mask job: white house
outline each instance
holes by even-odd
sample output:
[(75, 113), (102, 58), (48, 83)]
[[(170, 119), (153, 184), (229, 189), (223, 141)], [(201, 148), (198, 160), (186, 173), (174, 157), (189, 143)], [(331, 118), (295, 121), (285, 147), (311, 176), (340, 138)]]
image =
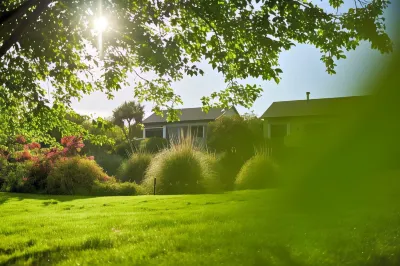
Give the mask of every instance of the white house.
[(214, 121), (220, 117), (238, 115), (236, 108), (235, 107), (226, 110), (219, 108), (211, 108), (207, 113), (203, 112), (201, 108), (188, 108), (180, 109), (181, 113), (179, 117), (179, 121), (173, 122), (166, 122), (167, 115), (165, 110), (163, 116), (159, 116), (154, 113), (142, 121), (144, 126), (143, 133), (143, 138), (156, 137), (160, 137), (169, 139), (174, 138), (180, 138), (190, 135), (197, 138), (206, 139), (207, 125), (210, 122)]

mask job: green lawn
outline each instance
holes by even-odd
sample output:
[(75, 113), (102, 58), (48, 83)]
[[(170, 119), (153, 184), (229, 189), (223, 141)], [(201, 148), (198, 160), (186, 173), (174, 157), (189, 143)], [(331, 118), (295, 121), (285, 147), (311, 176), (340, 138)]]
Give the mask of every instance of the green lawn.
[(277, 211), (277, 199), (275, 191), (245, 191), (215, 195), (108, 197), (89, 198), (66, 196), (49, 196), (0, 193), (0, 265), (26, 264), (31, 265), (103, 265), (107, 264), (140, 265), (400, 265), (400, 213), (395, 209), (369, 208), (345, 211), (343, 215), (334, 219), (328, 216), (295, 213), (285, 210)]

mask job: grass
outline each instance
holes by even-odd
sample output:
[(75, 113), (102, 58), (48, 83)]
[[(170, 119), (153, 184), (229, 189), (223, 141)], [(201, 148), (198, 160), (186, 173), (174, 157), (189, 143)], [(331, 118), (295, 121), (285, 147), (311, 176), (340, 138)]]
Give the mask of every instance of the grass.
[(283, 210), (277, 211), (277, 191), (244, 191), (215, 195), (147, 196), (125, 197), (91, 197), (55, 196), (0, 193), (0, 265), (107, 265), (248, 265), (400, 265), (400, 218), (399, 209), (359, 208), (355, 211), (350, 209), (336, 219), (326, 216), (292, 212)]

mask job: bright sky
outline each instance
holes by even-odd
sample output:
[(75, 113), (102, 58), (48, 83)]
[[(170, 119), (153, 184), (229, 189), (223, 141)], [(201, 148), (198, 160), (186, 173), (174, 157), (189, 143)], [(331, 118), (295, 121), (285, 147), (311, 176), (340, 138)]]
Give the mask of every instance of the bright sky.
[[(310, 98), (319, 98), (348, 96), (360, 94), (361, 89), (382, 70), (391, 55), (381, 55), (377, 50), (370, 50), (370, 43), (364, 43), (354, 51), (346, 53), (347, 59), (338, 60), (336, 70), (337, 74), (332, 76), (326, 73), (324, 64), (320, 60), (321, 55), (317, 49), (308, 45), (299, 45), (281, 54), (280, 61), (281, 69), (283, 70), (282, 79), (279, 85), (272, 81), (263, 81), (259, 79), (248, 79), (247, 82), (260, 84), (264, 90), (263, 95), (255, 103), (251, 111), (260, 116), (274, 101), (279, 101), (305, 99), (307, 91), (311, 92)], [(221, 75), (208, 66), (206, 62), (202, 62), (200, 66), (205, 72), (205, 76), (193, 77), (186, 77), (182, 80), (174, 84), (173, 88), (182, 98), (185, 104), (181, 107), (201, 107), (200, 97), (208, 95), (214, 91), (226, 88)], [(112, 115), (112, 110), (125, 101), (133, 100), (133, 88), (126, 87), (114, 94), (115, 98), (110, 100), (100, 91), (84, 97), (80, 102), (74, 101), (72, 106), (78, 113), (106, 117)], [(386, 23), (388, 32), (391, 38), (395, 38), (396, 22), (400, 14), (400, 4), (398, 0), (393, 0), (385, 15), (387, 19)], [(145, 104), (146, 117), (151, 114), (151, 104)], [(344, 8), (352, 7), (355, 2), (347, 0)], [(325, 8), (329, 8), (326, 1), (315, 1)], [(240, 113), (250, 112), (246, 108), (237, 107)]]

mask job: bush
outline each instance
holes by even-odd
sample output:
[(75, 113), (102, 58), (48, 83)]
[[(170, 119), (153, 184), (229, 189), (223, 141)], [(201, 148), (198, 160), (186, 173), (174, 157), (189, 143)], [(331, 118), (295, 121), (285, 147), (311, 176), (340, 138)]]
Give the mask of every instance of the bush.
[(137, 195), (139, 190), (139, 188), (137, 184), (133, 183), (125, 182), (127, 183), (120, 183), (111, 181), (107, 182), (103, 182), (95, 181), (91, 191), (91, 195), (98, 196), (130, 196)]
[(120, 181), (125, 182), (134, 182), (140, 184), (143, 180), (147, 169), (153, 156), (152, 154), (139, 152), (133, 154), (129, 159), (123, 162), (119, 168), (117, 173), (117, 177)]
[(67, 158), (57, 161), (47, 178), (47, 191), (51, 194), (71, 194), (69, 195), (77, 194), (86, 195), (90, 194), (92, 187), (96, 181), (107, 181), (109, 178), (95, 161), (80, 157), (73, 157), (71, 158)]
[(267, 156), (263, 154), (256, 154), (244, 164), (236, 178), (235, 185), (236, 189), (257, 189), (272, 188), (278, 186), (278, 168), (276, 164)]
[[(131, 149), (129, 143), (127, 141), (119, 143), (115, 147), (115, 153), (120, 156), (124, 158), (129, 158), (129, 154), (131, 153)], [(137, 145), (139, 144), (134, 142), (136, 146)]]
[(254, 154), (254, 148), (260, 144), (263, 140), (263, 136), (262, 121), (255, 118), (245, 119), (239, 116), (234, 116), (232, 117), (222, 117), (213, 122), (209, 122), (207, 129), (207, 145), (209, 149), (218, 153), (225, 152), (235, 152), (246, 157), (246, 160)]
[(230, 152), (224, 152), (217, 156), (217, 168), (218, 175), (223, 186), (224, 190), (233, 190), (234, 186), (235, 180), (239, 172), (243, 165), (247, 160), (247, 156), (245, 157), (238, 153)]
[(103, 152), (99, 152), (95, 154), (91, 154), (94, 155), (95, 160), (104, 171), (110, 176), (116, 175), (117, 171), (124, 159), (120, 156), (116, 154), (110, 154)]
[(2, 179), (1, 191), (9, 192), (24, 193), (32, 193), (36, 191), (29, 176), (32, 166), (31, 162), (27, 161), (27, 162), (14, 163), (10, 163), (6, 165), (4, 165), (0, 173), (0, 177), (1, 175), (3, 180)]
[(2, 186), (2, 185), (5, 181), (5, 175), (2, 174), (3, 169), (5, 169), (7, 167), (8, 163), (7, 158), (1, 154), (0, 155), (0, 190)]
[(209, 154), (201, 152), (193, 147), (193, 143), (180, 143), (182, 144), (172, 145), (172, 147), (161, 152), (153, 158), (147, 171), (143, 185), (145, 192), (149, 194), (153, 192), (153, 183), (155, 177), (157, 182), (156, 189), (156, 194), (183, 194), (206, 193), (220, 191), (220, 185), (216, 177), (215, 168), (215, 157)]
[(149, 138), (141, 140), (138, 148), (140, 152), (151, 153), (156, 153), (162, 150), (167, 147), (168, 143), (166, 139), (162, 138), (154, 137), (150, 138)]

